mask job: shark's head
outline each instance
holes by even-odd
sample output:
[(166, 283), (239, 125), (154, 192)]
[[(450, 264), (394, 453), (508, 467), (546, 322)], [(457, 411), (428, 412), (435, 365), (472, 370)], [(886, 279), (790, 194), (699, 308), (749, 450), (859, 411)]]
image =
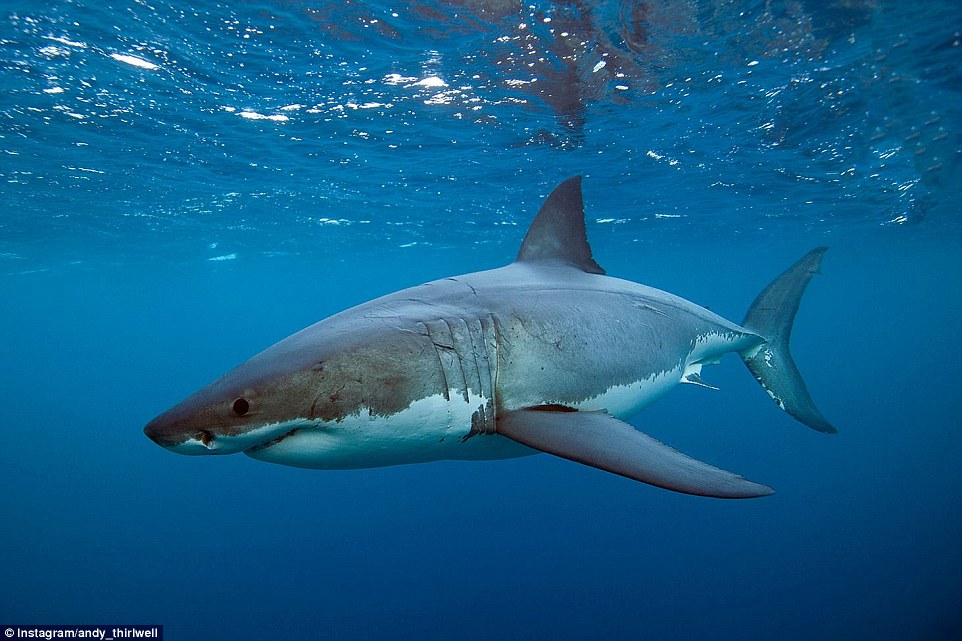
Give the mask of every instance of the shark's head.
[(354, 313), (337, 315), (288, 337), (259, 354), (154, 419), (145, 428), (146, 435), (165, 448), (181, 454), (221, 454), (262, 452), (307, 427), (317, 431), (343, 424), (350, 417), (389, 416), (407, 407), (411, 401), (431, 394), (424, 387), (437, 381), (437, 356), (425, 350), (425, 338), (396, 318), (390, 321), (357, 307)]
[(215, 382), (201, 389), (150, 422), (145, 428), (146, 435), (159, 445), (181, 454), (230, 454), (263, 445), (293, 430), (317, 422), (318, 394), (324, 386), (318, 384), (321, 377), (314, 367), (292, 367), (287, 371), (265, 371), (263, 355), (242, 365)]

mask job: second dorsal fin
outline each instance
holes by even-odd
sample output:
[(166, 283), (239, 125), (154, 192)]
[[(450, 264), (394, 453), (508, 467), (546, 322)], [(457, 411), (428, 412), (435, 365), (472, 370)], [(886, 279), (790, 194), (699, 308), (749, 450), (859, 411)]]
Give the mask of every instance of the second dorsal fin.
[(546, 262), (566, 264), (589, 273), (605, 274), (604, 269), (595, 262), (587, 240), (580, 175), (568, 179), (555, 188), (545, 201), (527, 233), (515, 262), (533, 263)]

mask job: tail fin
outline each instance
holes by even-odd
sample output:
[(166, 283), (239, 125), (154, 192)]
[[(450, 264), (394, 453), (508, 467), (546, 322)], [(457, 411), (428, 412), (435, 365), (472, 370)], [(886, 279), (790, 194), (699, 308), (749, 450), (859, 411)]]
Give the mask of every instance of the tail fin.
[(763, 388), (783, 410), (804, 424), (820, 432), (833, 433), (838, 432), (824, 417), (814, 404), (789, 350), (789, 339), (802, 294), (814, 274), (818, 272), (822, 257), (828, 248), (820, 247), (810, 252), (770, 283), (758, 296), (750, 307), (742, 324), (747, 329), (765, 338), (766, 342), (759, 347), (742, 353), (742, 359)]

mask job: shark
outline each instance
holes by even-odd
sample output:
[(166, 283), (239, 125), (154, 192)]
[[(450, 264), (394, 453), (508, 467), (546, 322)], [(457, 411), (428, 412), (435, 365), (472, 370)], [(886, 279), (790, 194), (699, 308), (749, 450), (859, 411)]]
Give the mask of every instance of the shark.
[(595, 260), (587, 238), (581, 176), (562, 181), (549, 195), (531, 224), (514, 262), (499, 268), (439, 279), (377, 298), (324, 319), (276, 343), (150, 421), (145, 435), (169, 451), (189, 455), (245, 454), (259, 461), (311, 469), (355, 469), (446, 460), (490, 460), (547, 453), (658, 487), (687, 494), (721, 498), (751, 498), (772, 494), (771, 488), (681, 453), (624, 422), (681, 383), (710, 387), (701, 377), (703, 366), (717, 363), (727, 353), (737, 353), (776, 405), (807, 427), (828, 434), (836, 431), (816, 407), (789, 350), (790, 333), (804, 292), (827, 248), (815, 248), (777, 277), (757, 296), (740, 325), (668, 292), (609, 276)]

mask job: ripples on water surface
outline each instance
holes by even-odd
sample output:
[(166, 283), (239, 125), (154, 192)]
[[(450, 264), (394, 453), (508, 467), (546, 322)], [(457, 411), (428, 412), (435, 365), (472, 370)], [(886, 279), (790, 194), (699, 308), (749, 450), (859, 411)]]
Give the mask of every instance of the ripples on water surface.
[(479, 2), (383, 3), (195, 3), (75, 1), (5, 9), (2, 28), (1, 175), (8, 210), (1, 219), (3, 254), (33, 259), (39, 249), (63, 244), (64, 255), (164, 247), (184, 251), (185, 241), (232, 242), (248, 251), (305, 251), (318, 242), (363, 236), (407, 242), (470, 241), (439, 221), (471, 220), (470, 238), (498, 237), (493, 223), (521, 224), (529, 214), (514, 203), (532, 204), (566, 174), (582, 173), (604, 219), (623, 221), (632, 237), (811, 227), (854, 234), (928, 219), (933, 230), (958, 232), (954, 209), (958, 199), (960, 84), (958, 10), (954, 3), (691, 2), (555, 3)]

